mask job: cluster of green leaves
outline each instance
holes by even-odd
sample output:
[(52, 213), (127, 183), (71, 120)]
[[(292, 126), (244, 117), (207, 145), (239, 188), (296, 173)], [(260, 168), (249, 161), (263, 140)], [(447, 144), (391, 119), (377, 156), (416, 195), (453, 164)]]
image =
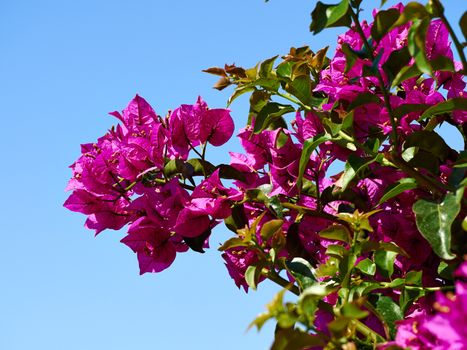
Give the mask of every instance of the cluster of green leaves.
[(326, 57), (327, 47), (315, 53), (309, 47), (291, 48), (289, 54), (284, 56), (274, 69), (278, 55), (259, 63), (253, 68), (246, 69), (239, 67), (227, 65), (223, 68), (213, 67), (204, 71), (221, 77), (214, 87), (218, 89), (222, 89), (230, 85), (235, 85), (235, 89), (229, 100), (229, 104), (244, 93), (251, 93), (250, 104), (250, 110), (248, 122), (250, 125), (254, 120), (254, 132), (258, 133), (268, 128), (286, 127), (288, 125), (283, 118), (284, 115), (295, 111), (296, 107), (290, 104), (285, 104), (273, 101), (272, 97), (278, 97), (299, 105), (302, 109), (311, 110), (312, 106), (318, 106), (327, 101), (322, 93), (312, 93), (319, 76), (319, 72), (330, 62)]

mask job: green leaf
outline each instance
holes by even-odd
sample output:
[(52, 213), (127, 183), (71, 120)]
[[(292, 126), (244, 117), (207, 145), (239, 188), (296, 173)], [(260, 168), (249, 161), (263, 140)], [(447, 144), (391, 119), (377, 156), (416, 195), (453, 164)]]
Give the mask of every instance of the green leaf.
[(457, 267), (457, 265), (455, 264), (447, 264), (446, 262), (442, 261), (441, 261), (437, 269), (438, 275), (444, 279), (449, 280), (453, 280), (454, 273)]
[(374, 262), (367, 258), (363, 260), (362, 260), (357, 264), (356, 268), (366, 275), (374, 276), (376, 272), (376, 266)]
[(399, 299), (399, 303), (401, 310), (402, 313), (405, 313), (410, 306), (412, 306), (413, 302), (425, 295), (425, 293), (423, 289), (408, 289), (404, 288), (401, 294)]
[(448, 184), (456, 188), (466, 179), (466, 169), (467, 165), (466, 163), (456, 164), (452, 170), (451, 174), (449, 176), (448, 180)]
[(374, 257), (375, 262), (378, 269), (383, 277), (387, 278), (391, 278), (392, 275), (394, 271), (394, 262), (397, 255), (397, 253), (391, 251), (379, 250), (375, 252)]
[(258, 331), (260, 331), (264, 324), (269, 320), (274, 317), (273, 315), (267, 312), (266, 312), (259, 314), (250, 324), (248, 328), (249, 329), (256, 325)]
[(371, 66), (364, 65), (363, 68), (363, 76), (372, 76), (374, 77), (378, 75), (379, 65), (379, 63), (382, 57), (384, 51), (380, 50), (374, 59), (371, 65)]
[(342, 258), (346, 256), (348, 253), (348, 251), (342, 245), (334, 244), (330, 244), (332, 245), (328, 245), (325, 254), (327, 255), (338, 258)]
[(288, 61), (283, 61), (277, 66), (276, 70), (276, 74), (280, 77), (287, 78), (291, 79), (292, 75), (292, 68), (294, 64), (294, 62)]
[(425, 47), (427, 30), (430, 23), (430, 18), (425, 18), (421, 20), (415, 20), (410, 27), (408, 35), (408, 48), (409, 52), (415, 60), (416, 65), (421, 72), (432, 76), (432, 68), (426, 56), (426, 51)]
[(401, 49), (392, 51), (387, 60), (382, 67), (385, 73), (387, 74), (390, 85), (394, 79), (404, 67), (407, 67), (411, 59), (409, 52), (406, 46)]
[(430, 61), (430, 65), (431, 65), (434, 71), (444, 71), (455, 72), (455, 68), (452, 59), (449, 58), (445, 56), (439, 56), (433, 60)]
[(245, 192), (245, 196), (244, 200), (258, 203), (262, 203), (264, 204), (268, 203), (269, 199), (265, 193), (259, 188), (255, 188), (257, 189), (250, 189)]
[(254, 84), (248, 84), (246, 85), (241, 85), (237, 86), (233, 93), (229, 98), (227, 103), (227, 107), (231, 105), (233, 101), (239, 97), (240, 96), (246, 93), (251, 92), (256, 90)]
[(325, 345), (324, 340), (317, 335), (311, 335), (299, 329), (291, 328), (284, 328), (286, 329), (279, 328), (275, 333), (275, 338), (270, 350), (301, 350), (312, 347), (321, 347)]
[(422, 168), (426, 169), (435, 175), (439, 175), (439, 169), (440, 161), (438, 157), (434, 156), (434, 154), (426, 151), (422, 149), (418, 149), (418, 151), (416, 147), (411, 147), (408, 149), (415, 149), (417, 150), (412, 157), (408, 163), (411, 167), (416, 168)]
[(280, 82), (277, 78), (273, 77), (275, 78), (260, 78), (254, 81), (253, 84), (257, 86), (259, 86), (269, 91), (276, 92), (277, 92), (280, 86)]
[(204, 253), (204, 248), (205, 242), (209, 237), (211, 234), (211, 228), (209, 228), (200, 235), (195, 237), (183, 237), (184, 241), (191, 250), (201, 253)]
[(194, 158), (187, 161), (193, 168), (193, 175), (196, 176), (204, 176), (206, 177), (210, 175), (214, 172), (216, 168), (214, 165), (207, 161), (198, 158)]
[(254, 290), (256, 290), (258, 281), (259, 281), (259, 277), (261, 276), (261, 267), (253, 265), (250, 265), (246, 270), (245, 275), (245, 279), (249, 287), (253, 289)]
[(467, 42), (467, 10), (462, 16), (459, 22), (460, 27), (464, 36)]
[(259, 67), (259, 71), (258, 73), (260, 78), (268, 78), (272, 75), (271, 74), (275, 60), (277, 59), (278, 55), (275, 56), (266, 60), (262, 62), (261, 63)]
[(264, 242), (271, 238), (273, 234), (282, 229), (283, 221), (283, 220), (278, 219), (276, 220), (272, 220), (265, 223), (263, 225), (261, 229), (260, 234)]
[(405, 7), (398, 20), (392, 25), (391, 29), (395, 28), (395, 27), (403, 25), (413, 20), (425, 18), (429, 16), (429, 14), (425, 7), (421, 4), (417, 2), (409, 2)]
[(414, 178), (403, 178), (397, 182), (388, 186), (385, 190), (384, 194), (379, 201), (378, 204), (379, 205), (396, 196), (405, 191), (410, 190), (417, 188), (417, 184)]
[(353, 50), (348, 43), (343, 43), (342, 46), (342, 50), (345, 55), (346, 61), (346, 65), (344, 70), (345, 74), (349, 72), (356, 62), (358, 58), (357, 54)]
[(329, 49), (329, 45), (317, 51), (315, 55), (313, 56), (311, 61), (310, 64), (311, 68), (312, 68), (317, 72), (321, 71), (323, 67), (329, 59), (326, 56), (327, 50)]
[(446, 159), (451, 151), (451, 149), (440, 135), (433, 131), (421, 130), (413, 133), (408, 136), (404, 144), (404, 149), (408, 149), (412, 147), (416, 147), (430, 153), (430, 155), (433, 155), (442, 160)]
[(286, 305), (287, 308), (285, 312), (279, 313), (276, 317), (277, 323), (276, 327), (279, 327), (283, 329), (288, 329), (293, 327), (297, 321), (297, 316), (292, 312), (290, 312), (289, 308), (289, 306), (291, 310), (294, 306), (290, 304)]
[(220, 251), (224, 251), (228, 249), (239, 247), (246, 247), (250, 245), (250, 243), (249, 242), (245, 242), (242, 238), (238, 237), (232, 237), (223, 243), (218, 249)]
[(379, 42), (389, 30), (392, 26), (398, 19), (400, 14), (399, 10), (395, 9), (396, 8), (392, 8), (387, 10), (378, 12), (375, 18), (373, 26), (371, 30), (371, 35), (374, 40)]
[(404, 256), (406, 257), (410, 257), (409, 256), (403, 249), (392, 242), (378, 242), (377, 244), (379, 249), (383, 249), (387, 251), (393, 252)]
[(365, 311), (361, 309), (356, 304), (352, 303), (345, 303), (341, 310), (343, 316), (350, 318), (357, 319), (361, 319), (366, 317), (369, 315), (368, 311)]
[(349, 333), (348, 330), (350, 324), (351, 324), (352, 320), (349, 318), (342, 316), (341, 316), (328, 323), (328, 329), (332, 334), (335, 339), (343, 338)]
[(269, 200), (266, 204), (269, 209), (272, 210), (275, 215), (280, 219), (284, 218), (283, 217), (283, 207), (281, 203), (281, 201), (278, 195), (273, 196), (269, 197)]
[(319, 232), (320, 237), (327, 239), (336, 240), (345, 242), (349, 243), (351, 238), (350, 237), (350, 233), (348, 229), (344, 226), (339, 224), (335, 225), (330, 226), (323, 230)]
[(394, 87), (400, 84), (404, 81), (412, 78), (420, 76), (422, 73), (417, 65), (413, 64), (415, 65), (410, 66), (406, 66), (401, 69), (392, 82), (392, 87)]
[(370, 164), (378, 160), (383, 155), (379, 154), (377, 157), (366, 160), (352, 154), (349, 156), (344, 168), (344, 172), (342, 178), (341, 186), (343, 192), (351, 182), (356, 176), (360, 172), (364, 169)]
[[(257, 114), (269, 101), (270, 103), (271, 93), (263, 90), (255, 90), (251, 95), (249, 100), (250, 104), (250, 108), (248, 112)], [(250, 122), (249, 120), (249, 124), (251, 124)]]
[(281, 148), (290, 140), (290, 136), (283, 131), (280, 131), (279, 135), (277, 137), (276, 142), (276, 146), (279, 150)]
[(317, 34), (323, 30), (324, 28), (341, 26), (345, 26), (349, 27), (351, 23), (351, 18), (349, 12), (349, 0), (342, 0), (339, 4), (333, 5), (324, 4), (320, 1), (318, 1), (311, 15), (312, 19), (310, 26), (310, 31), (315, 34)]
[(429, 243), (435, 253), (440, 257), (447, 260), (456, 258), (451, 252), (451, 227), (461, 208), (460, 202), (462, 199), (464, 188), (460, 188), (456, 193), (448, 193), (445, 197), (443, 201), (439, 204), (422, 199), (418, 200), (413, 206), (413, 210), (416, 216), (416, 223), (419, 230), (422, 235)]
[(341, 282), (345, 279), (345, 276), (350, 276), (357, 260), (357, 256), (354, 253), (346, 251), (346, 254), (340, 262), (339, 265), (339, 270)]
[(178, 159), (173, 159), (171, 160), (165, 164), (163, 171), (164, 171), (165, 176), (170, 177), (175, 176), (173, 175), (178, 174), (182, 173), (185, 168), (184, 163), (182, 160)]
[(306, 105), (310, 105), (314, 103), (312, 96), (312, 82), (309, 76), (298, 76), (293, 80), (287, 83), (285, 90), (291, 94), (296, 97), (303, 103)]
[(302, 258), (296, 257), (290, 261), (286, 261), (286, 266), (289, 273), (295, 278), (299, 285), (302, 291), (311, 286), (317, 281), (314, 275), (314, 270), (311, 265), (308, 261)]
[(224, 220), (225, 225), (232, 231), (236, 233), (238, 229), (242, 229), (248, 226), (248, 220), (245, 214), (244, 208), (243, 204), (237, 204), (232, 207), (232, 214)]
[(338, 22), (341, 18), (345, 16), (348, 10), (349, 5), (349, 1), (347, 0), (343, 0), (337, 5), (331, 6), (327, 9), (326, 10), (327, 22), (326, 26), (330, 26)]
[(219, 177), (225, 179), (238, 180), (244, 182), (246, 181), (244, 174), (232, 166), (230, 165), (225, 164), (221, 164), (216, 167), (216, 169), (219, 169)]
[(261, 110), (256, 117), (254, 127), (254, 133), (259, 133), (267, 128), (273, 119), (280, 117), (287, 113), (294, 112), (295, 108), (290, 105), (285, 105), (274, 102), (270, 102), (265, 105)]
[(316, 270), (316, 275), (318, 278), (323, 277), (335, 276), (338, 271), (338, 266), (339, 258), (331, 257), (327, 259), (325, 263), (319, 265)]
[(405, 280), (402, 278), (397, 278), (390, 282), (391, 283), (386, 284), (386, 287), (391, 288), (397, 288), (403, 286), (405, 284)]
[(429, 106), (430, 105), (424, 104), (403, 104), (393, 110), (393, 115), (398, 119), (412, 112), (418, 112), (426, 110)]
[(329, 135), (323, 134), (319, 134), (305, 141), (303, 147), (302, 153), (300, 158), (299, 167), (299, 171), (297, 181), (297, 186), (299, 193), (302, 188), (302, 182), (304, 174), (312, 153), (320, 144), (330, 139)]
[(459, 97), (455, 98), (449, 99), (447, 101), (441, 102), (429, 108), (423, 113), (419, 119), (420, 120), (436, 115), (446, 113), (450, 113), (456, 110), (460, 110), (465, 111), (467, 110), (467, 98)]
[(374, 290), (379, 289), (381, 288), (381, 284), (377, 282), (373, 282), (363, 281), (362, 283), (355, 287), (354, 288), (354, 293), (355, 293), (357, 297), (365, 296), (369, 293), (370, 293)]
[(396, 321), (403, 320), (404, 316), (400, 308), (390, 297), (382, 295), (375, 295), (375, 297), (368, 299), (378, 313), (385, 321), (389, 328), (391, 338), (394, 338), (396, 333)]
[(406, 274), (405, 278), (406, 284), (409, 285), (421, 286), (422, 284), (422, 277), (423, 271), (410, 271)]

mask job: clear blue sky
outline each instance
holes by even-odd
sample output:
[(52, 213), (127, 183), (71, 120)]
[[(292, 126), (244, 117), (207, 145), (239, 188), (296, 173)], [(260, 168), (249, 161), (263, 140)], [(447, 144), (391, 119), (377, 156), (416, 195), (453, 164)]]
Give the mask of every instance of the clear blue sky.
[[(123, 109), (136, 92), (146, 98), (160, 115), (182, 103), (192, 103), (200, 93), (211, 107), (223, 107), (229, 95), (210, 89), (216, 78), (200, 72), (205, 67), (234, 63), (248, 67), (263, 59), (288, 52), (290, 46), (309, 45), (316, 50), (326, 45), (334, 45), (336, 31), (326, 31), (317, 38), (308, 33), (309, 14), (315, 2), (308, 0), (271, 0), (267, 5), (261, 0), (216, 1), (94, 0), (0, 0), (0, 46), (1, 190), (0, 212), (2, 244), (0, 250), (0, 349), (10, 350), (195, 349), (267, 349), (272, 339), (272, 323), (258, 335), (254, 330), (245, 334), (246, 327), (278, 290), (274, 285), (262, 284), (258, 292), (243, 293), (237, 289), (229, 277), (216, 248), (203, 255), (195, 253), (181, 254), (169, 270), (162, 273), (139, 276), (136, 256), (120, 242), (123, 232), (107, 231), (96, 238), (83, 225), (85, 217), (65, 210), (62, 205), (67, 196), (63, 191), (71, 172), (67, 167), (79, 154), (79, 144), (92, 141), (104, 133), (115, 121), (106, 112)], [(232, 106), (236, 127), (241, 127), (246, 121), (246, 98)], [(449, 16), (457, 20), (463, 11), (459, 11), (460, 0), (447, 0)], [(227, 236), (226, 229), (218, 228), (210, 241), (215, 248)], [(228, 161), (227, 151), (238, 146), (232, 143), (214, 155), (218, 161)], [(380, 3), (366, 0), (367, 5)]]

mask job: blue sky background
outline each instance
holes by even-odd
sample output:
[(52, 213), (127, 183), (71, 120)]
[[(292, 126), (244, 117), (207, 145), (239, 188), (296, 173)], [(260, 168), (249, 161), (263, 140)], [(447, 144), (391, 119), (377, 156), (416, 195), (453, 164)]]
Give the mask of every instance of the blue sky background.
[[(237, 289), (229, 276), (215, 248), (202, 255), (195, 253), (180, 254), (170, 269), (158, 274), (139, 276), (136, 256), (120, 242), (124, 232), (107, 231), (96, 238), (83, 225), (85, 216), (65, 210), (62, 205), (67, 196), (64, 189), (71, 174), (67, 167), (79, 156), (79, 144), (95, 140), (115, 122), (106, 112), (123, 109), (136, 92), (146, 98), (160, 115), (182, 103), (193, 103), (201, 94), (211, 107), (224, 107), (229, 93), (210, 89), (217, 79), (200, 71), (205, 68), (231, 62), (249, 68), (260, 60), (288, 52), (290, 46), (310, 45), (315, 50), (327, 45), (333, 46), (339, 29), (326, 31), (315, 38), (308, 32), (309, 14), (315, 3), (309, 0), (273, 0), (266, 4), (260, 0), (215, 1), (77, 0), (0, 0), (0, 130), (1, 170), (0, 231), (2, 240), (0, 258), (0, 349), (70, 350), (135, 349), (267, 349), (271, 341), (273, 328), (271, 323), (258, 335), (255, 330), (245, 333), (248, 323), (260, 312), (279, 288), (264, 282), (258, 292), (245, 293)], [(237, 129), (246, 122), (247, 97), (232, 105)], [(460, 0), (446, 0), (448, 15), (457, 22), (464, 9), (459, 10)], [(217, 161), (228, 161), (227, 151), (238, 147), (235, 141), (211, 155)], [(227, 229), (219, 227), (210, 240), (213, 247), (228, 237)], [(367, 7), (380, 2), (366, 0)]]

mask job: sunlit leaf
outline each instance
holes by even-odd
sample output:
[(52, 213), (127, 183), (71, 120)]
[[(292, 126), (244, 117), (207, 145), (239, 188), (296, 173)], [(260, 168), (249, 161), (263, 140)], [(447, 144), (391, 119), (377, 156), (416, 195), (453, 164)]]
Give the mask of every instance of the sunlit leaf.
[(402, 104), (393, 110), (393, 115), (398, 119), (399, 119), (411, 112), (420, 112), (425, 110), (430, 106), (426, 104)]
[(458, 98), (453, 98), (437, 104), (425, 110), (425, 111), (418, 120), (422, 120), (426, 118), (445, 113), (450, 113), (457, 110), (467, 111), (467, 98), (457, 97)]
[(417, 184), (414, 178), (403, 178), (397, 182), (390, 185), (386, 188), (384, 194), (379, 201), (378, 204), (381, 204), (405, 191), (417, 188)]
[(275, 332), (275, 338), (270, 350), (302, 350), (308, 348), (316, 347), (321, 347), (325, 345), (324, 340), (317, 335), (312, 335), (305, 332), (299, 329), (289, 328), (284, 329), (280, 329)]
[(356, 268), (366, 275), (374, 276), (376, 272), (376, 264), (372, 261), (370, 259), (366, 258), (367, 259), (362, 260), (357, 264)]
[(430, 23), (429, 18), (425, 18), (421, 20), (414, 20), (409, 30), (408, 37), (408, 48), (409, 52), (415, 60), (416, 65), (421, 72), (432, 76), (432, 69), (431, 65), (426, 56), (426, 51), (425, 47), (426, 41), (426, 35), (428, 27)]
[(312, 20), (310, 27), (310, 31), (315, 34), (320, 33), (323, 29), (328, 27), (345, 26), (349, 27), (351, 23), (351, 19), (348, 13), (349, 7), (349, 0), (342, 0), (339, 4), (333, 5), (325, 4), (320, 1), (317, 2), (315, 7), (311, 14)]
[(467, 42), (467, 10), (462, 16), (459, 22), (459, 24), (465, 39)]
[(384, 71), (388, 76), (389, 83), (391, 84), (394, 79), (404, 67), (407, 67), (411, 59), (409, 52), (406, 46), (400, 49), (392, 51), (387, 60), (382, 67)]
[(353, 303), (347, 303), (342, 307), (341, 311), (343, 316), (350, 318), (357, 319), (361, 319), (366, 317), (369, 315), (368, 311), (363, 310), (355, 304)]
[(413, 64), (415, 65), (407, 66), (403, 67), (397, 74), (392, 82), (392, 86), (394, 87), (400, 84), (404, 81), (412, 78), (420, 76), (422, 73), (417, 65)]
[(220, 251), (224, 251), (228, 249), (240, 247), (246, 247), (250, 245), (249, 243), (245, 242), (242, 238), (238, 237), (232, 237), (223, 243), (218, 249)]
[(287, 260), (286, 265), (287, 269), (291, 275), (295, 278), (299, 285), (301, 290), (304, 290), (309, 287), (313, 285), (316, 281), (314, 274), (314, 270), (309, 262), (302, 258), (297, 257), (288, 262)]
[(278, 219), (276, 220), (272, 220), (265, 223), (263, 225), (261, 229), (260, 234), (263, 240), (266, 241), (270, 239), (274, 233), (275, 233), (279, 230), (281, 230), (283, 224), (283, 220)]
[(266, 60), (262, 62), (261, 63), (259, 67), (259, 71), (258, 73), (261, 78), (267, 78), (271, 76), (271, 74), (273, 67), (274, 63), (278, 56), (277, 55), (273, 57)]
[(289, 105), (285, 105), (278, 103), (274, 102), (270, 102), (265, 105), (261, 110), (256, 117), (254, 127), (254, 133), (258, 133), (266, 129), (271, 122), (276, 118), (280, 117), (285, 114), (290, 113), (295, 111), (295, 108)]
[(344, 226), (339, 224), (335, 225), (330, 226), (323, 230), (319, 232), (320, 237), (327, 239), (336, 240), (346, 242), (348, 243), (350, 240), (350, 233), (348, 229)]
[(302, 183), (303, 176), (311, 156), (312, 152), (322, 143), (329, 140), (329, 136), (325, 134), (320, 134), (308, 139), (304, 143), (302, 153), (300, 158), (299, 167), (299, 171), (297, 179), (297, 185), (298, 191), (301, 191)]
[(251, 265), (246, 269), (245, 275), (245, 279), (249, 287), (253, 289), (254, 290), (256, 290), (259, 279), (261, 275), (261, 266)]
[(348, 159), (345, 165), (344, 171), (341, 184), (342, 190), (345, 190), (351, 182), (357, 175), (360, 172), (373, 162), (377, 161), (377, 159), (382, 157), (382, 155), (378, 155), (378, 156), (369, 160), (361, 158), (352, 154), (348, 158)]
[(409, 2), (409, 3), (405, 5), (404, 9), (399, 18), (392, 26), (391, 29), (405, 24), (413, 20), (426, 18), (430, 15), (429, 14), (426, 9), (423, 5), (417, 2)]
[(369, 299), (372, 304), (377, 312), (384, 321), (389, 328), (389, 332), (392, 339), (395, 335), (396, 331), (396, 321), (403, 320), (404, 316), (400, 308), (390, 297), (382, 295), (374, 295)]
[(371, 29), (371, 35), (374, 40), (380, 41), (398, 19), (400, 14), (399, 9), (392, 8), (387, 10), (379, 11), (375, 17), (374, 23)]
[(227, 105), (228, 106), (237, 98), (242, 95), (249, 92), (255, 91), (255, 86), (252, 84), (248, 84), (250, 85), (241, 85), (236, 88), (233, 94), (229, 97)]
[(379, 250), (375, 252), (374, 257), (375, 262), (377, 267), (380, 272), (384, 277), (389, 278), (391, 277), (394, 271), (394, 262), (397, 255), (397, 253), (390, 251), (383, 250)]
[(455, 259), (455, 255), (451, 253), (451, 227), (461, 208), (460, 202), (463, 195), (464, 189), (462, 188), (455, 193), (448, 193), (441, 203), (437, 203), (422, 199), (418, 200), (413, 206), (413, 210), (416, 216), (416, 223), (419, 230), (422, 235), (429, 243), (435, 253), (440, 257), (447, 260)]
[(408, 136), (404, 144), (404, 150), (413, 147), (417, 147), (442, 160), (446, 159), (451, 151), (451, 149), (440, 135), (433, 131), (421, 130), (413, 133)]
[(244, 182), (245, 178), (244, 174), (232, 166), (231, 166), (227, 164), (221, 164), (216, 167), (216, 169), (219, 169), (219, 177), (224, 179), (228, 179), (237, 180)]

